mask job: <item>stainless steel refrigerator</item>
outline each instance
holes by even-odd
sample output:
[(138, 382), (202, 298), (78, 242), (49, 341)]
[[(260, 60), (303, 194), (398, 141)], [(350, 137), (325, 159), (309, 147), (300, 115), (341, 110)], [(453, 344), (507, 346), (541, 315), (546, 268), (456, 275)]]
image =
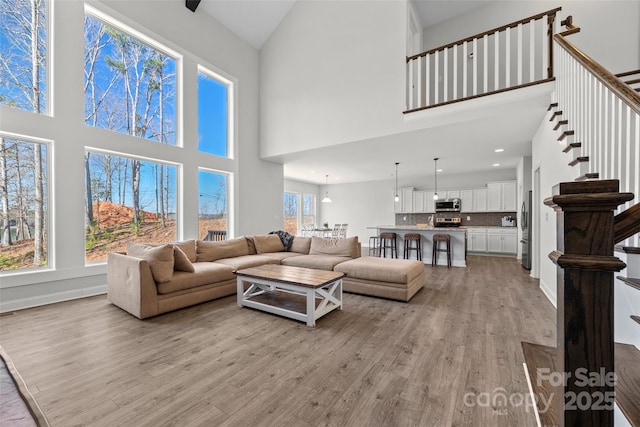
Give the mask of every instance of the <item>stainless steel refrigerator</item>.
[(527, 196), (524, 198), (520, 214), (520, 224), (522, 231), (522, 240), (520, 241), (522, 246), (522, 266), (529, 271), (531, 268), (531, 230), (532, 208), (532, 191), (529, 191)]

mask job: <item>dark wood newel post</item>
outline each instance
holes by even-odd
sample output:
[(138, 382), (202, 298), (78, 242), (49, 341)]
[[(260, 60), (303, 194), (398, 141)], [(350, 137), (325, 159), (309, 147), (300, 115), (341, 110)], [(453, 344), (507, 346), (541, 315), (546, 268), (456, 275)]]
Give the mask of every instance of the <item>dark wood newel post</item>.
[(560, 183), (559, 193), (545, 200), (545, 204), (555, 209), (557, 213), (557, 250), (548, 255), (558, 267), (557, 300), (557, 329), (558, 367), (564, 367), (565, 382), (563, 408), (559, 408), (559, 425), (569, 427), (613, 427), (614, 360), (613, 273), (624, 268), (625, 264), (613, 255), (614, 247), (614, 210), (621, 204), (633, 198), (632, 193), (619, 193), (619, 182), (615, 180)]
[(551, 13), (553, 14), (548, 15), (548, 26), (547, 30), (548, 42), (548, 66), (547, 71), (548, 73), (547, 78), (554, 78), (554, 68), (553, 61), (554, 63), (553, 54), (553, 49), (554, 25), (556, 14), (556, 12)]

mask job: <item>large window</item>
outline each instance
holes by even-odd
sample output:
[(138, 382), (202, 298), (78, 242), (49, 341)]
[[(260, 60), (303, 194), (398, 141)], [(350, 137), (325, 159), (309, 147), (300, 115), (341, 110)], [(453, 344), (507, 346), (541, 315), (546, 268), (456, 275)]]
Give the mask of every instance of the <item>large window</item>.
[(198, 226), (200, 239), (204, 238), (212, 231), (218, 232), (218, 235), (228, 235), (228, 174), (204, 170), (200, 170), (198, 177), (199, 201), (199, 218)]
[(316, 196), (313, 194), (303, 194), (303, 203), (302, 224), (305, 225), (316, 226)]
[(217, 78), (212, 73), (202, 69), (198, 74), (198, 147), (199, 151), (223, 157), (229, 157), (228, 128), (228, 84)]
[(284, 230), (290, 234), (297, 235), (298, 233), (299, 197), (300, 197), (299, 193), (289, 192), (285, 192), (284, 195), (283, 215), (284, 213), (283, 224)]
[(85, 193), (86, 225), (86, 245), (85, 258), (87, 262), (105, 260), (108, 252), (125, 250), (127, 242), (134, 241), (159, 243), (176, 241), (176, 166), (88, 150), (85, 155), (86, 160)]
[(0, 135), (0, 222), (2, 229), (0, 236), (0, 270), (10, 270), (34, 267), (47, 266), (48, 220), (47, 222), (48, 179), (47, 144), (14, 139)]
[(283, 230), (293, 235), (301, 235), (305, 225), (312, 227), (316, 225), (316, 196), (313, 194), (302, 194), (294, 192), (285, 192), (283, 199)]
[(175, 145), (176, 127), (176, 60), (160, 50), (149, 45), (130, 35), (87, 14), (85, 18), (85, 49), (84, 60), (85, 88), (85, 124), (171, 145)]
[(47, 76), (47, 67), (46, 60), (47, 56), (46, 7), (45, 0), (0, 0), (0, 104), (38, 113), (47, 113)]

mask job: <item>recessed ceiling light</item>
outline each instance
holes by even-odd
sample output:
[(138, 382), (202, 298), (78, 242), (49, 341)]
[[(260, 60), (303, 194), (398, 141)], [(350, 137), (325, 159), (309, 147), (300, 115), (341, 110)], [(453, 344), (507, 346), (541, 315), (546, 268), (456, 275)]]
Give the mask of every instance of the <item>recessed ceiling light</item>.
[(437, 169), (437, 172), (443, 172), (443, 169)]
[(491, 166), (496, 167), (500, 166), (500, 164), (499, 163), (495, 163)]
[(504, 149), (503, 148), (499, 148), (494, 150), (496, 153), (503, 152), (504, 152)]
[(311, 174), (315, 174), (315, 170), (311, 170), (310, 172)]

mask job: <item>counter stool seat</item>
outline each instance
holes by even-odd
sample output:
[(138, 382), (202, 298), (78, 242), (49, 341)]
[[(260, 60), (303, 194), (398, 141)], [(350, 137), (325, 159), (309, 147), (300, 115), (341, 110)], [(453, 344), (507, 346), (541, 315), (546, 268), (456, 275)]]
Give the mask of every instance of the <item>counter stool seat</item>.
[[(439, 252), (446, 252), (447, 256), (447, 266), (451, 268), (451, 236), (448, 234), (434, 234), (433, 237), (432, 263), (433, 266), (437, 265), (437, 258)], [(439, 248), (439, 242), (446, 242), (445, 248)]]
[(369, 256), (377, 256), (379, 255), (380, 247), (380, 237), (381, 236), (378, 235), (374, 236), (370, 236), (369, 239)]
[[(421, 235), (417, 233), (408, 233), (404, 235), (404, 259), (409, 259), (409, 255), (410, 251), (416, 251), (417, 255), (416, 254), (417, 260), (421, 261), (422, 259), (421, 239)], [(415, 242), (415, 245), (412, 243)]]
[(397, 258), (397, 237), (396, 233), (390, 232), (384, 232), (379, 234), (380, 242), (379, 249), (380, 257), (386, 258), (386, 250), (390, 248), (391, 258)]

